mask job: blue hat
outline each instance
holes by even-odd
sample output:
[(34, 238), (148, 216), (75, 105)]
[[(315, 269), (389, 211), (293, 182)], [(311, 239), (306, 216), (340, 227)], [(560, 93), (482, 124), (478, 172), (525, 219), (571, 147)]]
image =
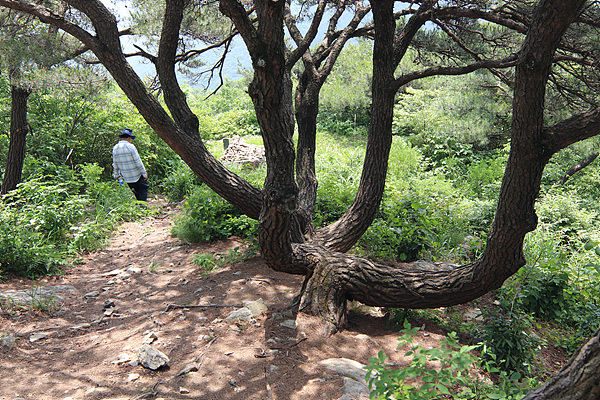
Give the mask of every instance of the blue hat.
[(131, 137), (131, 139), (135, 139), (135, 135), (132, 134), (132, 129), (128, 128), (124, 128), (119, 136), (119, 138), (124, 138)]

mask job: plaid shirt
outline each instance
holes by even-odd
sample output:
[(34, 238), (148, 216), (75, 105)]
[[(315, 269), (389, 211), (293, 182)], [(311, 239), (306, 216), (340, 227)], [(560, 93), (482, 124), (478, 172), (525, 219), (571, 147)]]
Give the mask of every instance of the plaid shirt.
[(113, 174), (116, 180), (121, 176), (126, 183), (134, 183), (138, 181), (141, 176), (147, 177), (147, 173), (135, 146), (125, 140), (120, 140), (113, 148), (112, 154), (113, 156)]

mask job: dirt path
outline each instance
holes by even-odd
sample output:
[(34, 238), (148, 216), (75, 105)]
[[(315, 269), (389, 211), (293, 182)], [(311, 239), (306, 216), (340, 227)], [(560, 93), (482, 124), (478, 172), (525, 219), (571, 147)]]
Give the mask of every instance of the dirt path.
[[(396, 350), (398, 334), (384, 329), (385, 319), (381, 316), (365, 314), (352, 318), (349, 330), (325, 339), (320, 333), (318, 321), (305, 317), (296, 320), (297, 327), (280, 325), (291, 317), (282, 313), (301, 286), (301, 278), (271, 271), (258, 256), (206, 275), (190, 258), (199, 253), (227, 254), (241, 244), (235, 240), (202, 245), (184, 244), (169, 235), (174, 211), (163, 204), (153, 203), (162, 213), (143, 222), (123, 224), (106, 249), (85, 256), (82, 263), (71, 268), (61, 277), (44, 279), (34, 285), (31, 281), (15, 279), (0, 284), (0, 291), (23, 289), (33, 294), (42, 293), (41, 288), (67, 285), (59, 309), (50, 312), (4, 306), (0, 318), (0, 336), (16, 338), (13, 345), (0, 346), (0, 399), (61, 399), (263, 399), (276, 400), (361, 398), (356, 390), (345, 395), (342, 389), (348, 380), (317, 362), (332, 358), (347, 358), (365, 364), (381, 350), (390, 356), (389, 362), (405, 362)], [(244, 301), (254, 301), (263, 299), (268, 309), (249, 324), (225, 322), (226, 317)], [(169, 357), (168, 366), (153, 371), (137, 363), (136, 351), (145, 340)], [(420, 341), (429, 347), (442, 338), (434, 333), (420, 333)], [(168, 308), (168, 304), (187, 305), (220, 305), (216, 307)], [(41, 301), (38, 308), (50, 305)]]

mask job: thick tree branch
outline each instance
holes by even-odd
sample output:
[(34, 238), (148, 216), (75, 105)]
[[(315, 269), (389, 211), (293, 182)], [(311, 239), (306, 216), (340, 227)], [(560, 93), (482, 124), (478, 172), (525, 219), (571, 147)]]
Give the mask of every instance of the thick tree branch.
[(544, 129), (543, 137), (541, 142), (545, 152), (553, 154), (570, 145), (577, 142), (600, 134), (600, 107), (596, 107), (585, 112), (571, 117), (565, 120)]
[(199, 124), (198, 119), (188, 106), (185, 94), (180, 87), (175, 72), (175, 63), (179, 41), (179, 31), (181, 23), (183, 19), (183, 15), (186, 4), (186, 0), (173, 0), (167, 2), (164, 15), (163, 26), (160, 39), (158, 55), (156, 64), (158, 74), (165, 98), (165, 102), (177, 124), (181, 126), (189, 135), (198, 135)]
[(247, 12), (240, 2), (233, 0), (223, 0), (219, 2), (219, 8), (223, 14), (230, 18), (235, 25), (236, 28), (240, 33), (251, 55), (256, 52), (256, 48), (260, 43), (258, 39), (259, 34), (251, 21)]

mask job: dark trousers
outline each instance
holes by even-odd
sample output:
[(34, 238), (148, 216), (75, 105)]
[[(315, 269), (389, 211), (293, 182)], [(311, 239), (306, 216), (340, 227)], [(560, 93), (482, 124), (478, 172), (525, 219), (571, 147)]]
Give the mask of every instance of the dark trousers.
[(137, 182), (133, 183), (128, 183), (129, 187), (133, 190), (135, 196), (138, 201), (147, 201), (147, 195), (149, 186), (147, 180), (142, 176), (140, 176), (140, 178)]

